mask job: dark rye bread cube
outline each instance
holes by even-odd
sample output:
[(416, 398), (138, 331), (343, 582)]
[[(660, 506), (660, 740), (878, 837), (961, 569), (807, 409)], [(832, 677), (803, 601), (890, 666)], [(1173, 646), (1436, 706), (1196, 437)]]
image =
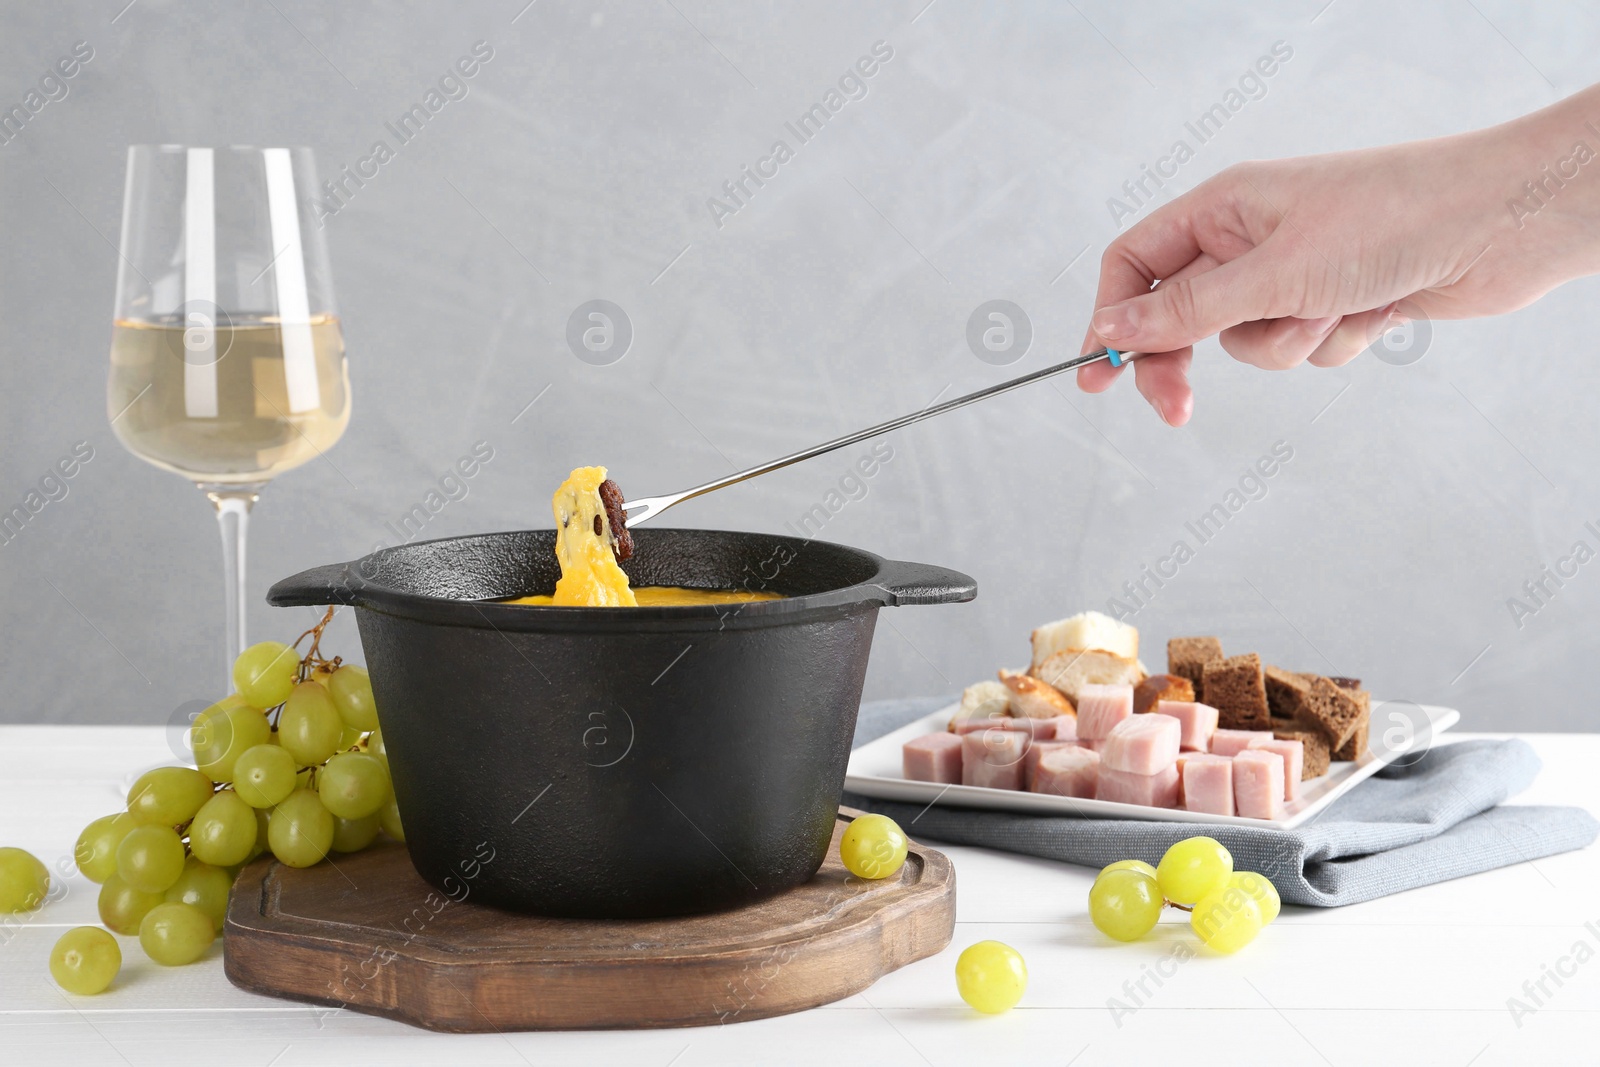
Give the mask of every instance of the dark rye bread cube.
[(1349, 739), (1334, 753), (1334, 758), (1340, 761), (1355, 761), (1360, 759), (1367, 751), (1369, 743), (1369, 720), (1368, 716), (1363, 716), (1357, 724)]
[(1312, 675), (1310, 679), (1309, 692), (1297, 708), (1295, 717), (1303, 723), (1318, 727), (1327, 735), (1331, 747), (1337, 752), (1350, 740), (1364, 716), (1363, 703), (1348, 691), (1340, 688), (1326, 678)]
[(1151, 675), (1134, 687), (1133, 708), (1135, 714), (1152, 713), (1161, 700), (1191, 702), (1195, 700), (1194, 688), (1188, 678), (1170, 674)]
[[(1342, 689), (1359, 704), (1361, 710), (1356, 726), (1348, 740), (1334, 753), (1334, 758), (1343, 761), (1355, 761), (1367, 752), (1369, 741), (1370, 707), (1370, 693), (1357, 687), (1339, 685)], [(1337, 684), (1347, 680), (1343, 679), (1329, 679)]]
[(1327, 774), (1330, 764), (1330, 749), (1327, 738), (1320, 729), (1305, 726), (1297, 721), (1273, 717), (1271, 726), (1274, 738), (1282, 740), (1296, 740), (1302, 743), (1304, 756), (1303, 763), (1302, 780), (1307, 780)]
[(1218, 710), (1220, 729), (1270, 730), (1270, 713), (1264, 681), (1263, 668), (1258, 655), (1252, 652), (1204, 664), (1202, 679), (1203, 701)]
[(1285, 719), (1295, 719), (1299, 707), (1309, 694), (1311, 676), (1270, 665), (1264, 667), (1264, 681), (1271, 715)]
[(1190, 682), (1195, 694), (1194, 700), (1204, 700), (1203, 689), (1203, 668), (1208, 663), (1220, 661), (1224, 658), (1220, 639), (1213, 636), (1183, 637), (1169, 639), (1167, 647), (1168, 661), (1168, 673), (1185, 678)]

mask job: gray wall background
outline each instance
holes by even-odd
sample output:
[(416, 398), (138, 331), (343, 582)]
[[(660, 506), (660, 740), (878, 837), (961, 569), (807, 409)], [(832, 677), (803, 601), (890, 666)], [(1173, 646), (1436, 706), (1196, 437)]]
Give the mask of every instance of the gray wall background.
[[(571, 466), (603, 461), (633, 496), (669, 491), (1074, 354), (1089, 314), (1099, 252), (1116, 232), (1106, 203), (1279, 40), (1294, 56), (1165, 189), (1164, 198), (1243, 158), (1318, 152), (1428, 136), (1504, 121), (1600, 79), (1599, 14), (1576, 3), (1338, 0), (1262, 4), (984, 3), (563, 3), (187, 3), (174, 0), (8, 3), (0, 9), (0, 100), (8, 107), (80, 39), (96, 56), (0, 155), (0, 504), (9, 509), (80, 439), (96, 457), (17, 539), (0, 547), (0, 721), (163, 722), (186, 699), (219, 696), (220, 556), (208, 505), (191, 486), (123, 452), (106, 424), (104, 382), (126, 143), (309, 143), (326, 173), (354, 162), (478, 40), (495, 49), (483, 72), (327, 224), (353, 379), (355, 418), (338, 448), (267, 489), (251, 530), (252, 637), (291, 637), (312, 619), (258, 602), (271, 579), (364, 552), (480, 439), (495, 458), (427, 527), (427, 536), (549, 524), (548, 494)], [(1136, 616), (1156, 666), (1168, 635), (1210, 632), (1271, 662), (1364, 677), (1379, 696), (1457, 705), (1478, 729), (1591, 729), (1600, 562), (1590, 562), (1519, 629), (1505, 602), (1600, 523), (1593, 307), (1600, 280), (1574, 282), (1518, 315), (1437, 325), (1425, 358), (1402, 368), (1365, 356), (1344, 369), (1265, 374), (1204, 345), (1196, 357), (1197, 416), (1184, 431), (1161, 426), (1128, 384), (1097, 398), (1046, 383), (895, 435), (895, 458), (824, 528), (824, 538), (968, 570), (982, 589), (973, 605), (883, 613), (866, 695), (940, 694), (1024, 660), (1031, 626), (1105, 601), (1157, 559), (1277, 441), (1294, 457)], [(880, 39), (894, 58), (749, 204), (718, 228), (705, 202), (776, 139)], [(679, 508), (682, 525), (779, 530), (826, 496), (855, 458), (832, 456)], [(563, 341), (571, 310), (595, 297), (622, 305), (636, 333), (626, 358), (605, 368), (579, 362)], [(1016, 301), (1033, 321), (1032, 349), (1009, 368), (980, 363), (963, 339), (971, 310), (995, 297)], [(354, 625), (341, 617), (331, 647), (356, 652)]]

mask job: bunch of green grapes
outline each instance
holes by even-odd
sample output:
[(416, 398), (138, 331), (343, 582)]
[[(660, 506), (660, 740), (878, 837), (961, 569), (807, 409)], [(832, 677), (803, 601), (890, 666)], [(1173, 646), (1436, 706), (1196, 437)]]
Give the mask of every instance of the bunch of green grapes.
[(1170, 904), (1190, 912), (1190, 926), (1206, 945), (1221, 953), (1232, 953), (1252, 941), (1281, 911), (1280, 895), (1269, 879), (1253, 872), (1234, 872), (1232, 854), (1213, 838), (1201, 836), (1177, 842), (1167, 850), (1157, 868), (1138, 860), (1119, 861), (1102, 869), (1089, 893), (1090, 916), (1097, 929), (1117, 940), (1133, 942), (1154, 928), (1165, 905)]
[[(196, 765), (160, 767), (141, 775), (129, 790), (126, 810), (92, 821), (78, 838), (74, 854), (80, 872), (101, 887), (98, 902), (100, 920), (113, 933), (137, 937), (149, 958), (169, 966), (198, 960), (222, 931), (229, 891), (240, 867), (267, 851), (286, 866), (311, 867), (331, 854), (364, 850), (381, 833), (404, 842), (370, 681), (364, 668), (321, 658), (317, 644), (332, 612), (313, 630), (310, 650), (303, 656), (281, 642), (262, 642), (243, 651), (232, 667), (236, 692), (204, 710), (191, 725), (190, 739)], [(120, 949), (97, 928), (83, 926), (64, 935), (52, 955), (51, 972), (71, 992), (94, 993), (106, 988), (120, 966)], [(42, 900), (48, 884), (37, 885), (34, 871), (0, 857), (0, 908), (5, 904), (11, 883)]]

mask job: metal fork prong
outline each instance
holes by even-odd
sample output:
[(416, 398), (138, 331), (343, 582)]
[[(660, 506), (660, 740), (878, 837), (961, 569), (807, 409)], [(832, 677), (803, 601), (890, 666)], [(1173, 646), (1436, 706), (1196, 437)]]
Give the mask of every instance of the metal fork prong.
[(655, 517), (667, 506), (672, 502), (667, 498), (655, 497), (632, 501), (625, 501), (623, 505), (627, 527), (632, 528)]

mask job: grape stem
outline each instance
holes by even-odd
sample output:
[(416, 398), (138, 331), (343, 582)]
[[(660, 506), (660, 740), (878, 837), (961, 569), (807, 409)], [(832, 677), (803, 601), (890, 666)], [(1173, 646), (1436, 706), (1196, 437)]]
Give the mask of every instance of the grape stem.
[(1164, 902), (1170, 907), (1187, 912), (1193, 912), (1193, 906), (1185, 906), (1169, 900), (1169, 901)]
[(330, 671), (336, 670), (342, 662), (341, 657), (335, 656), (331, 660), (323, 657), (320, 651), (320, 641), (324, 631), (332, 620), (336, 612), (336, 607), (329, 606), (319, 623), (296, 638), (291, 647), (296, 648), (308, 637), (313, 638), (299, 665), (297, 680), (304, 681), (319, 669)]

